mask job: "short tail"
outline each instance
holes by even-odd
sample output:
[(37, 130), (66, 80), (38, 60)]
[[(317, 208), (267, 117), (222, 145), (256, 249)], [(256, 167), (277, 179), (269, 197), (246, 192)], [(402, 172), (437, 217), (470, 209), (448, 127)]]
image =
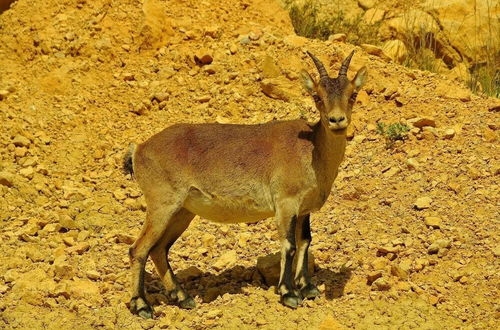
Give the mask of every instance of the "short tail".
[(133, 162), (133, 158), (135, 151), (136, 147), (137, 146), (133, 143), (129, 145), (129, 148), (127, 152), (124, 157), (123, 164), (123, 170), (125, 175), (129, 174), (133, 176), (134, 175)]

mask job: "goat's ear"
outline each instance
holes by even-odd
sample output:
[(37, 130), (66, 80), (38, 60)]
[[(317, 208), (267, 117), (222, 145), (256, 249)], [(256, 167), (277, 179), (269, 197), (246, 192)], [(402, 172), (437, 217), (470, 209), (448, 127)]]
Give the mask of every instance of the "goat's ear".
[(300, 71), (300, 76), (301, 82), (303, 86), (310, 95), (316, 94), (316, 88), (317, 84), (316, 82), (307, 71), (303, 69), (303, 70)]
[(366, 81), (368, 75), (366, 66), (363, 66), (356, 74), (356, 75), (352, 81), (353, 84), (356, 91), (357, 91), (363, 86)]

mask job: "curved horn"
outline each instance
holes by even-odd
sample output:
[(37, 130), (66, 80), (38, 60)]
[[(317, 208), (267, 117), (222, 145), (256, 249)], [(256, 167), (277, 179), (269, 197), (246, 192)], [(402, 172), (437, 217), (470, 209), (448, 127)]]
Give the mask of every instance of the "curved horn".
[(329, 78), (328, 74), (324, 66), (320, 60), (311, 53), (308, 50), (307, 53), (310, 56), (314, 63), (320, 75), (320, 80), (324, 78)]
[(355, 52), (355, 50), (353, 50), (344, 60), (339, 71), (339, 76), (346, 76), (347, 74), (348, 69), (351, 59)]

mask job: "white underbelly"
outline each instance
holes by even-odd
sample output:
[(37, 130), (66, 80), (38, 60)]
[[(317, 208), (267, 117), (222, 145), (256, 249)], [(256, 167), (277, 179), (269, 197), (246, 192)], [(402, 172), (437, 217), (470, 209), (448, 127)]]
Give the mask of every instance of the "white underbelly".
[(241, 197), (229, 196), (216, 196), (203, 193), (197, 189), (191, 191), (183, 206), (188, 210), (193, 213), (209, 220), (217, 222), (226, 223), (255, 222), (274, 216), (275, 213), (274, 208), (265, 198), (260, 198), (248, 196)]

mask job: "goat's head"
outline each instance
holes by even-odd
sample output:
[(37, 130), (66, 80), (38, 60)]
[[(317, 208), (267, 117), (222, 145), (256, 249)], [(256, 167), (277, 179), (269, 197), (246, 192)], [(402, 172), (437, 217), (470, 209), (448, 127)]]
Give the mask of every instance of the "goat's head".
[(354, 52), (353, 50), (350, 55), (345, 58), (342, 64), (337, 77), (335, 78), (330, 77), (321, 61), (308, 51), (307, 53), (312, 59), (319, 73), (319, 81), (317, 81), (305, 70), (301, 71), (302, 82), (305, 88), (314, 99), (316, 106), (320, 112), (322, 123), (327, 126), (330, 130), (341, 130), (346, 128), (350, 124), (352, 108), (358, 92), (366, 80), (367, 75), (367, 71), (366, 67), (362, 67), (356, 74), (353, 80), (347, 79), (347, 73), (350, 62)]

